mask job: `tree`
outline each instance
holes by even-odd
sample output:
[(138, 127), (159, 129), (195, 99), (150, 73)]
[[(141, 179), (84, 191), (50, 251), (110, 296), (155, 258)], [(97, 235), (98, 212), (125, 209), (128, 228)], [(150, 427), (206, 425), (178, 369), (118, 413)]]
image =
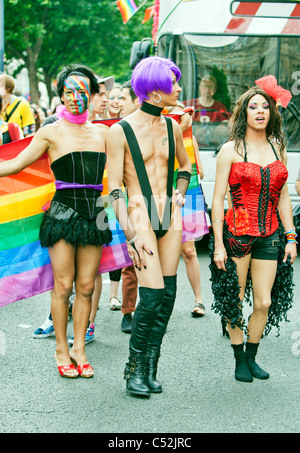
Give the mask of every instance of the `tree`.
[(23, 61), (28, 70), (32, 100), (37, 103), (38, 97), (37, 60), (42, 48), (45, 31), (44, 24), (48, 12), (49, 2), (44, 0), (34, 0), (30, 2), (20, 2), (17, 0), (10, 0), (5, 2), (5, 45), (8, 58), (12, 57), (17, 58)]
[(78, 62), (88, 65), (97, 73), (103, 75), (114, 75), (117, 80), (124, 81), (131, 75), (128, 66), (131, 45), (133, 40), (138, 40), (151, 35), (152, 20), (145, 24), (141, 24), (144, 12), (143, 8), (124, 26), (121, 15), (114, 0), (73, 0), (69, 2), (65, 0), (5, 0), (5, 33), (6, 55), (7, 59), (17, 58), (24, 62), (24, 66), (28, 69), (31, 96), (32, 102), (38, 102), (39, 97), (38, 88), (38, 82), (41, 75), (47, 87), (50, 100), (52, 96), (51, 83), (64, 65), (73, 62)]

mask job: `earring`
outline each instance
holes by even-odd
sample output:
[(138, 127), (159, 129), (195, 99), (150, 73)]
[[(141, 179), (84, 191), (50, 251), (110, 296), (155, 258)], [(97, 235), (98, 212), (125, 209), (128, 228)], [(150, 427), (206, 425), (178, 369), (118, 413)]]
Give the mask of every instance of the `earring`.
[[(153, 101), (158, 104), (159, 103), (161, 102), (161, 95), (158, 93), (154, 93), (153, 96)], [(158, 100), (154, 97), (157, 96), (160, 98)]]

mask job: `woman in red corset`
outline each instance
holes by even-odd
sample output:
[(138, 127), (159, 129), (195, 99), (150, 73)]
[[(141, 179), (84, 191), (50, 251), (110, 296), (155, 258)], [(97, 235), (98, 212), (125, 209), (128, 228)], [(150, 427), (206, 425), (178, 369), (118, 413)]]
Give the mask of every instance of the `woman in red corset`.
[[(292, 272), (291, 265), (297, 256), (296, 235), (293, 223), (291, 203), (286, 183), (288, 175), (286, 167), (287, 161), (284, 136), (281, 127), (281, 120), (276, 102), (286, 107), (291, 97), (290, 93), (278, 86), (274, 76), (267, 76), (255, 82), (258, 86), (250, 88), (238, 101), (230, 121), (231, 133), (229, 141), (223, 145), (218, 155), (215, 188), (212, 207), (212, 222), (215, 244), (211, 244), (212, 260), (212, 287), (214, 295), (214, 309), (222, 316), (222, 324), (227, 326), (236, 361), (235, 379), (250, 383), (254, 378), (263, 379), (269, 378), (269, 374), (258, 366), (255, 359), (259, 343), (264, 331), (267, 335), (273, 325), (279, 329), (279, 321), (286, 318), (286, 313), (292, 303)], [(244, 298), (249, 299), (251, 283), (253, 294), (253, 311), (247, 326), (242, 314), (242, 303)], [(224, 219), (224, 200), (228, 186), (230, 194), (230, 207)], [(247, 344), (244, 352), (243, 336), (245, 330), (247, 334)]]

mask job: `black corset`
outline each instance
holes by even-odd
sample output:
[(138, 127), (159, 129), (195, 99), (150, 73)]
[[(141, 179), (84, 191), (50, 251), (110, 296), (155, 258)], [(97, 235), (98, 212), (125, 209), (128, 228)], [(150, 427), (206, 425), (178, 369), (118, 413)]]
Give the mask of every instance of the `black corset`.
[[(51, 168), (54, 174), (56, 180), (63, 181), (67, 183), (74, 183), (94, 185), (98, 185), (102, 183), (106, 160), (106, 153), (101, 153), (88, 151), (78, 152), (80, 151), (67, 154), (57, 159), (51, 164)], [(102, 199), (98, 191), (90, 188), (74, 188), (57, 190), (54, 196), (53, 200), (70, 207), (84, 217), (88, 219), (95, 218), (103, 206)]]

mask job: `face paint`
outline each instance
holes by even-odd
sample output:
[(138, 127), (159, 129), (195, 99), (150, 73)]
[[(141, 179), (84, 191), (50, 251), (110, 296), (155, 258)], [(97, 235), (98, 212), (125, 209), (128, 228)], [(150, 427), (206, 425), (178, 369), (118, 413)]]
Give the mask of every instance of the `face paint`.
[(70, 106), (71, 112), (73, 114), (81, 114), (87, 110), (90, 99), (90, 92), (86, 80), (82, 77), (75, 75), (71, 75), (65, 80), (64, 85), (64, 94)]

